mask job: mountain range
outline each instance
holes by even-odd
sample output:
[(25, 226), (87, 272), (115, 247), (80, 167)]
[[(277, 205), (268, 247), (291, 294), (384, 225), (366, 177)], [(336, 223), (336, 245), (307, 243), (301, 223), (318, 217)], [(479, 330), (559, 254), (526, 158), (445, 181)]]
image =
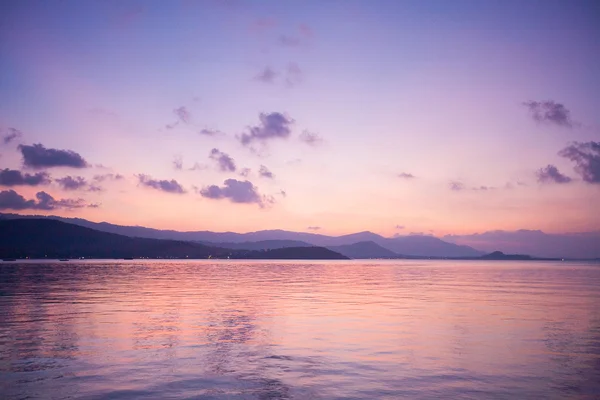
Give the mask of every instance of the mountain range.
[(51, 219), (41, 219), (30, 218), (26, 219), (0, 219), (0, 258), (6, 259), (29, 258), (33, 259), (90, 258), (98, 259), (139, 258), (185, 258), (196, 259), (217, 258), (250, 259), (346, 259), (348, 258), (324, 247), (289, 247), (263, 251), (255, 250), (235, 250), (209, 246), (200, 243), (174, 240), (131, 237), (99, 231), (88, 228)]
[(547, 234), (541, 231), (520, 230), (516, 231), (494, 231), (470, 235), (448, 235), (441, 238), (422, 235), (410, 235), (387, 238), (368, 231), (339, 236), (330, 236), (321, 234), (280, 230), (265, 230), (246, 233), (199, 231), (186, 231), (162, 230), (138, 226), (125, 226), (102, 222), (94, 222), (78, 218), (67, 218), (55, 216), (44, 216), (9, 214), (0, 214), (0, 219), (16, 219), (41, 218), (54, 219), (104, 232), (139, 238), (175, 240), (201, 243), (208, 246), (238, 250), (261, 250), (296, 247), (325, 247), (351, 258), (463, 258), (478, 257), (497, 250), (511, 254), (530, 254), (535, 257), (585, 259), (600, 258), (600, 232), (594, 232), (575, 234)]
[[(352, 254), (354, 258), (394, 258), (410, 256), (419, 257), (477, 257), (486, 254), (469, 246), (453, 244), (432, 236), (413, 235), (388, 238), (368, 231), (339, 236), (329, 236), (320, 234), (277, 230), (268, 230), (246, 233), (199, 231), (184, 232), (169, 230), (164, 230), (135, 226), (123, 226), (102, 222), (98, 223), (78, 218), (66, 218), (54, 216), (43, 216), (11, 214), (0, 214), (0, 219), (25, 219), (38, 218), (52, 219), (104, 232), (139, 238), (174, 240), (190, 242), (196, 242), (215, 247), (234, 249), (259, 250), (292, 247), (310, 247), (314, 246), (347, 251)], [(361, 242), (351, 250), (340, 246), (354, 245)], [(367, 246), (363, 242), (373, 242)], [(362, 252), (359, 248), (367, 250)]]

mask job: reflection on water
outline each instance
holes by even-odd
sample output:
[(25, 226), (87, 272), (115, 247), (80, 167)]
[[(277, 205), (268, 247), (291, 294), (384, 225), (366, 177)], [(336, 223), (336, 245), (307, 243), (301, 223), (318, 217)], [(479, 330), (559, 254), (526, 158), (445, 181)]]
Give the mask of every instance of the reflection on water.
[(346, 262), (225, 262), (88, 261), (79, 263), (0, 263), (0, 392), (3, 399), (47, 398), (122, 399), (136, 398), (257, 399), (395, 399), (401, 397), (423, 399), (446, 398), (498, 399), (531, 398), (597, 398), (600, 388), (600, 265), (579, 263), (426, 261)]

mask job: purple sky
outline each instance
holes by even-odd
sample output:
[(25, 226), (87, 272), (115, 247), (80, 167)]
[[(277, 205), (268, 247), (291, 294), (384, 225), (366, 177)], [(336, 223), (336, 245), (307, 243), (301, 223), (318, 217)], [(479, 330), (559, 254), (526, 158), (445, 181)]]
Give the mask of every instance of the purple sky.
[(276, 228), (337, 234), (369, 230), (388, 236), (413, 232), (462, 235), (491, 230), (539, 229), (553, 233), (600, 231), (600, 23), (600, 4), (596, 1), (216, 1), (7, 1), (0, 2), (0, 212), (42, 213), (182, 230), (248, 231)]

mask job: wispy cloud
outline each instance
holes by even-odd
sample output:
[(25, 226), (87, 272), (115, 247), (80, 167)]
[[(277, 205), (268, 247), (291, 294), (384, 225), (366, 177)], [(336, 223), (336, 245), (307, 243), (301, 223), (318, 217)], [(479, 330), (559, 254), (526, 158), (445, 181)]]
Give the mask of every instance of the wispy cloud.
[(201, 135), (206, 136), (212, 136), (223, 135), (223, 132), (220, 131), (216, 129), (212, 129), (204, 128), (197, 132)]
[(417, 178), (413, 175), (414, 174), (408, 173), (403, 172), (398, 174), (397, 173), (397, 177), (403, 179), (409, 180)]
[(324, 140), (323, 139), (319, 134), (305, 130), (298, 136), (298, 139), (309, 146), (316, 147), (320, 145), (323, 144)]
[(575, 142), (561, 150), (558, 154), (570, 160), (576, 164), (575, 170), (582, 178), (584, 182), (596, 184), (596, 183), (600, 183), (600, 142), (589, 141), (591, 142)]
[(275, 83), (275, 81), (278, 75), (278, 73), (274, 71), (271, 67), (267, 66), (264, 69), (255, 76), (255, 80), (265, 83), (271, 84)]
[(50, 183), (50, 179), (49, 174), (45, 172), (41, 172), (33, 174), (23, 173), (20, 171), (6, 168), (0, 171), (0, 186), (17, 186), (21, 185), (34, 186), (42, 185)]
[(396, 224), (395, 229), (400, 230), (402, 230), (406, 228), (404, 225), (397, 225)]
[(316, 231), (321, 230), (321, 227), (319, 226), (308, 226), (307, 229), (310, 230)]
[(96, 175), (93, 177), (93, 181), (100, 183), (108, 180), (111, 181), (122, 180), (124, 177), (120, 174), (108, 173), (106, 174)]
[(270, 179), (274, 179), (275, 176), (274, 175), (266, 166), (262, 165), (261, 164), (259, 171), (259, 176), (262, 177)]
[(533, 119), (541, 123), (548, 123), (567, 128), (572, 128), (577, 124), (572, 121), (569, 110), (562, 104), (549, 100), (547, 101), (529, 101), (523, 103), (528, 109)]
[(559, 172), (558, 168), (552, 165), (549, 165), (544, 168), (539, 169), (536, 173), (537, 181), (541, 183), (556, 183), (560, 184), (569, 183), (573, 180), (571, 178)]
[(19, 148), (22, 154), (24, 165), (31, 168), (67, 167), (78, 168), (84, 168), (89, 166), (82, 156), (71, 150), (62, 150), (46, 148), (41, 144), (34, 144), (32, 145), (19, 145)]
[(147, 175), (143, 174), (137, 175), (140, 184), (144, 186), (169, 193), (181, 194), (185, 192), (184, 188), (177, 181), (173, 179), (169, 180), (160, 180), (154, 179)]
[(176, 155), (178, 156), (175, 156), (172, 163), (173, 163), (173, 168), (176, 170), (182, 170), (183, 168), (183, 159), (181, 155)]
[(213, 148), (209, 154), (209, 158), (215, 161), (218, 166), (220, 171), (227, 172), (236, 172), (236, 165), (232, 157), (216, 148)]
[(13, 128), (8, 128), (8, 133), (5, 134), (2, 139), (3, 143), (6, 145), (10, 144), (13, 141), (20, 139), (23, 135), (21, 131), (17, 129)]
[(449, 186), (450, 190), (455, 191), (461, 191), (465, 189), (465, 185), (461, 182), (457, 181), (451, 181), (449, 184)]

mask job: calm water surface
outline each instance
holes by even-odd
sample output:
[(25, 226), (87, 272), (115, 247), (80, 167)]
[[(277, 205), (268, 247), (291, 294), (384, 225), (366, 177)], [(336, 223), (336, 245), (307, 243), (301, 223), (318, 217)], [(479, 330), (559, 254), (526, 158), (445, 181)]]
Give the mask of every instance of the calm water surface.
[(400, 398), (429, 399), (539, 399), (600, 399), (600, 264), (580, 263), (439, 261), (348, 262), (211, 262), (73, 261), (61, 263), (0, 263), (0, 399), (182, 399), (393, 399)]

